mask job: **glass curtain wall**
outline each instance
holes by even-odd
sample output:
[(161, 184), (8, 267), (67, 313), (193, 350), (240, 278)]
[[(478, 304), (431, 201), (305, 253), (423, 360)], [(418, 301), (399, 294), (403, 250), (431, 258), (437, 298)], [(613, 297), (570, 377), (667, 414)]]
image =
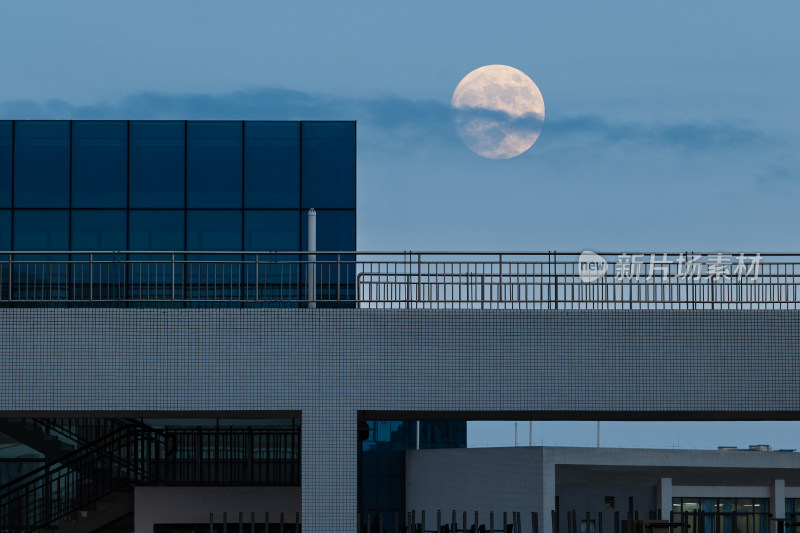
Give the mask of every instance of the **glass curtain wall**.
[(673, 498), (672, 520), (678, 522), (686, 520), (690, 525), (690, 531), (697, 531), (701, 533), (767, 533), (769, 529), (769, 500), (756, 498)]
[[(129, 283), (150, 275), (155, 282), (140, 290), (158, 294), (156, 286), (172, 268), (154, 261), (120, 272), (113, 264), (120, 251), (142, 252), (124, 258), (147, 260), (154, 251), (253, 252), (265, 255), (264, 262), (277, 261), (274, 252), (297, 251), (305, 248), (306, 210), (316, 208), (318, 215), (317, 250), (353, 251), (356, 246), (356, 143), (355, 122), (185, 121), (0, 121), (0, 251), (34, 251), (42, 253), (26, 258), (37, 262), (35, 278), (63, 282), (83, 274), (66, 266), (67, 256), (56, 256), (48, 252), (110, 252), (92, 258), (105, 264), (76, 281), (74, 291), (113, 282), (112, 276), (122, 276)], [(217, 270), (222, 280), (236, 284), (256, 276), (225, 265), (225, 261), (256, 257), (239, 254), (176, 256), (176, 261), (209, 261), (202, 268)], [(300, 277), (296, 255), (283, 257), (284, 265), (261, 269), (258, 280), (269, 290), (282, 284), (291, 287)], [(336, 281), (330, 268), (319, 267), (318, 286), (322, 287)], [(176, 269), (181, 291), (193, 275), (183, 263)], [(344, 288), (354, 293), (354, 272), (338, 271), (341, 280), (353, 279)], [(64, 261), (58, 268), (44, 265), (44, 261)], [(71, 259), (84, 260), (89, 256), (75, 253)]]

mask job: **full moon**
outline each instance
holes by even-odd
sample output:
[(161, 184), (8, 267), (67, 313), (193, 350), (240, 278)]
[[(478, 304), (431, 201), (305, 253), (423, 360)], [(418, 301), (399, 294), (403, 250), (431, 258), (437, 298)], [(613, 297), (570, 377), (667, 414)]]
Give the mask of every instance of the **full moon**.
[(539, 88), (526, 74), (515, 68), (503, 65), (487, 65), (472, 71), (459, 82), (452, 96), (451, 105), (456, 111), (456, 127), (459, 135), (470, 150), (484, 157), (494, 159), (507, 159), (515, 157), (527, 151), (539, 137), (545, 114), (543, 98)]

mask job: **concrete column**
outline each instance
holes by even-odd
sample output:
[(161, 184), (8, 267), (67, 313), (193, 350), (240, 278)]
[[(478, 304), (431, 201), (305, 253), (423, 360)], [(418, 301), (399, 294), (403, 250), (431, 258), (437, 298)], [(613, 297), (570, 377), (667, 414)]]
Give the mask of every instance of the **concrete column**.
[[(785, 480), (781, 479), (774, 479), (770, 489), (770, 510), (773, 518), (780, 519), (785, 518), (785, 499), (786, 495)], [(770, 520), (770, 533), (777, 533), (777, 524), (776, 520)]]
[(541, 467), (542, 477), (541, 493), (542, 495), (540, 511), (540, 525), (542, 526), (539, 530), (543, 533), (553, 533), (551, 511), (555, 510), (556, 488), (555, 464), (545, 448), (542, 452), (542, 463)]
[(660, 520), (669, 520), (672, 507), (672, 478), (660, 478), (657, 488), (657, 497), (658, 507), (661, 511)]
[(302, 445), (301, 482), (303, 531), (309, 533), (329, 533), (335, 531), (357, 531), (357, 447), (359, 443), (357, 432), (357, 413), (339, 410), (335, 408), (326, 409), (320, 408), (313, 411), (303, 410), (302, 415)]

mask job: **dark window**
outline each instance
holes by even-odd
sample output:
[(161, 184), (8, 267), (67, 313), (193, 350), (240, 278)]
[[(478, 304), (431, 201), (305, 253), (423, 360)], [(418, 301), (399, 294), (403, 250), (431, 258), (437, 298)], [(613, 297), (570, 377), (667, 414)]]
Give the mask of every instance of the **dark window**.
[[(356, 218), (355, 211), (316, 211), (317, 223), (317, 250), (342, 251), (351, 251), (356, 249)], [(302, 221), (302, 249), (305, 250), (307, 246), (307, 213), (303, 211), (301, 215)]]
[[(0, 209), (0, 251), (7, 251), (11, 250), (11, 210)], [(0, 257), (0, 262), (9, 259), (6, 257)]]
[(126, 212), (122, 210), (73, 210), (72, 215), (72, 250), (81, 251), (113, 251), (126, 250)]
[(65, 251), (69, 249), (69, 214), (68, 210), (19, 210), (14, 212), (14, 249), (18, 251)]
[(299, 238), (299, 211), (245, 211), (244, 249), (248, 251), (296, 251), (300, 245)]
[(185, 122), (132, 121), (130, 127), (130, 206), (146, 208), (182, 208), (185, 203), (185, 144)]
[(356, 208), (355, 122), (335, 122), (331, 123), (315, 122), (304, 122), (302, 128), (302, 204), (304, 208), (348, 208), (352, 209)]
[(264, 208), (298, 208), (300, 200), (300, 153), (299, 122), (245, 122), (245, 207)]
[(127, 201), (127, 123), (120, 121), (77, 121), (73, 123), (72, 140), (72, 207), (92, 207), (125, 208)]
[(12, 121), (0, 121), (0, 208), (4, 208), (11, 207), (12, 160)]
[(241, 211), (199, 211), (188, 211), (187, 250), (192, 251), (240, 251), (242, 247)]
[(134, 251), (172, 251), (184, 249), (184, 211), (130, 211), (130, 249)]
[[(65, 121), (21, 121), (16, 123), (14, 184), (15, 207), (69, 207), (70, 141), (70, 123)], [(61, 228), (66, 232), (66, 225)]]
[(190, 122), (188, 126), (188, 164), (187, 182), (188, 206), (194, 208), (238, 208), (242, 206), (242, 122)]

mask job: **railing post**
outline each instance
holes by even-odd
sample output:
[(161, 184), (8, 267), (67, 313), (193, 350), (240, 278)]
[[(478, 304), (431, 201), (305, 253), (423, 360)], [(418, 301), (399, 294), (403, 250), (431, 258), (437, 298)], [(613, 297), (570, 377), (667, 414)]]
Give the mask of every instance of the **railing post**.
[(173, 252), (171, 255), (171, 301), (175, 302), (175, 255)]
[(557, 253), (554, 249), (553, 254), (553, 261), (554, 285), (554, 295), (555, 309), (558, 309), (559, 295), (558, 270)]
[(8, 276), (8, 299), (10, 303), (13, 298), (13, 254), (9, 253), (8, 258), (9, 269)]
[(90, 302), (93, 301), (93, 255), (91, 252), (89, 255), (90, 276), (89, 277), (89, 298)]
[(255, 280), (254, 299), (257, 303), (259, 300), (259, 257), (257, 253), (255, 256)]
[(499, 270), (498, 301), (500, 304), (503, 300), (503, 258), (502, 254), (499, 254)]
[(417, 255), (417, 288), (416, 301), (418, 305), (421, 301), (422, 296), (421, 283), (421, 255), (419, 252)]

